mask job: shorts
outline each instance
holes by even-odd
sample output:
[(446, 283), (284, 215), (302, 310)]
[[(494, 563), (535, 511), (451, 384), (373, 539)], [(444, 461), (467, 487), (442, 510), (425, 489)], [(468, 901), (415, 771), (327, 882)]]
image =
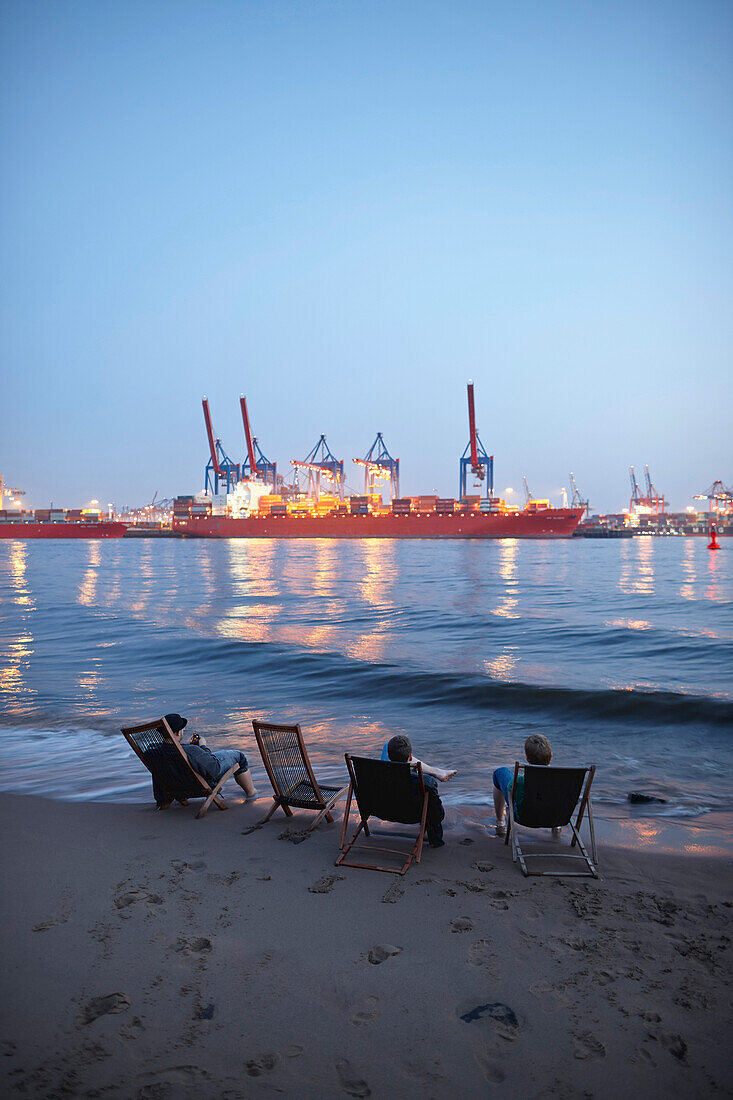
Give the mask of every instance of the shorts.
[(506, 767), (500, 767), (493, 772), (493, 786), (502, 793), (506, 802), (509, 802), (509, 796), (513, 783), (514, 774), (513, 769)]
[(220, 766), (220, 776), (225, 774), (233, 765), (238, 764), (238, 769), (233, 775), (238, 776), (248, 770), (248, 762), (244, 753), (238, 750), (230, 749), (224, 749), (222, 750), (217, 750), (212, 753), (217, 760)]

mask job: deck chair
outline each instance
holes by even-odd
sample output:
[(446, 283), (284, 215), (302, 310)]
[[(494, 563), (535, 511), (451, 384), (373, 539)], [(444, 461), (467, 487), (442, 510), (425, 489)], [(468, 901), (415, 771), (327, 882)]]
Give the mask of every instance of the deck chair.
[[(418, 787), (413, 782), (411, 764), (354, 757), (346, 753), (345, 758), (350, 778), (348, 799), (343, 821), (339, 855), (335, 862), (336, 866), (350, 866), (404, 875), (413, 861), (420, 862), (425, 831), (428, 805), (428, 794), (425, 788), (421, 764), (416, 765)], [(409, 851), (374, 845), (355, 844), (362, 830), (366, 837), (370, 836), (368, 820), (371, 816), (386, 821), (407, 824), (419, 824), (419, 830)], [(346, 858), (354, 847), (379, 854), (385, 852), (400, 856), (404, 861), (401, 868), (387, 867), (375, 864), (350, 861)], [(360, 816), (360, 822), (349, 844), (344, 848), (352, 798), (355, 797)]]
[(219, 810), (227, 810), (227, 805), (219, 796), (222, 786), (239, 768), (238, 763), (232, 766), (213, 787), (192, 766), (181, 743), (173, 734), (165, 718), (120, 729), (133, 750), (153, 776), (154, 790), (165, 791), (167, 801), (164, 805), (159, 802), (159, 809), (163, 809), (174, 799), (185, 805), (189, 799), (205, 798), (205, 802), (195, 817), (203, 818), (213, 801)]
[[(511, 839), (513, 863), (519, 861), (524, 876), (535, 875), (599, 878), (596, 868), (597, 856), (590, 790), (596, 766), (572, 768), (524, 764), (516, 761), (512, 786), (507, 806), (508, 820), (505, 844)], [(529, 828), (554, 828), (569, 825), (573, 834), (570, 848), (580, 847), (580, 855), (561, 850), (539, 853), (522, 852), (517, 832), (517, 825)], [(582, 870), (528, 870), (527, 859), (579, 860), (584, 861), (586, 868)], [(521, 816), (517, 818), (514, 812), (514, 801), (520, 769), (524, 772), (524, 786)], [(584, 847), (579, 831), (586, 810), (591, 843), (591, 858)], [(580, 802), (575, 823), (571, 819)]]
[(319, 783), (313, 773), (300, 725), (274, 724), (253, 720), (253, 728), (264, 765), (273, 788), (273, 804), (268, 814), (259, 824), (267, 823), (279, 807), (288, 817), (292, 816), (292, 807), (319, 812), (309, 827), (310, 832), (324, 819), (329, 823), (333, 821), (331, 811), (335, 805), (348, 792), (348, 786), (332, 786)]

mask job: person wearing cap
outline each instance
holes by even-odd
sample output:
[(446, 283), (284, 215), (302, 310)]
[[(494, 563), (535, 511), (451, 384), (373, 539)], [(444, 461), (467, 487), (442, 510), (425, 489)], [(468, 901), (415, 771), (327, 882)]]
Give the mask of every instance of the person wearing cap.
[[(182, 746), (191, 764), (197, 772), (213, 785), (234, 765), (239, 765), (239, 769), (234, 773), (233, 778), (245, 793), (245, 801), (252, 801), (258, 797), (245, 754), (239, 750), (233, 749), (210, 750), (204, 738), (194, 734), (189, 743)], [(174, 736), (181, 742), (181, 734), (188, 720), (177, 713), (165, 714), (165, 720)]]

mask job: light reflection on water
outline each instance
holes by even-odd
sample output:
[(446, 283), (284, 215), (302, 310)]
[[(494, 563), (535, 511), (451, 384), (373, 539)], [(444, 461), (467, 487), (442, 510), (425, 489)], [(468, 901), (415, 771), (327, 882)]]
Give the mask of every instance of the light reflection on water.
[[(693, 718), (685, 725), (642, 716), (639, 687), (649, 695), (730, 698), (733, 588), (729, 553), (707, 554), (703, 540), (653, 540), (644, 538), (606, 545), (504, 541), (494, 543), (190, 541), (93, 542), (71, 546), (0, 542), (0, 626), (7, 641), (0, 649), (0, 699), (7, 726), (43, 732), (51, 755), (60, 736), (71, 749), (77, 728), (106, 741), (122, 725), (171, 710), (185, 712), (203, 731), (224, 730), (219, 739), (253, 752), (252, 717), (300, 721), (312, 739), (314, 759), (329, 775), (339, 773), (344, 750), (377, 751), (393, 732), (410, 732), (425, 759), (460, 767), (460, 776), (441, 792), (448, 802), (490, 804), (492, 767), (516, 758), (528, 733), (539, 728), (550, 737), (559, 759), (596, 758), (598, 802), (624, 806), (628, 789), (662, 788), (669, 802), (658, 813), (689, 814), (724, 808), (730, 784), (719, 774), (728, 730)], [(94, 753), (79, 752), (89, 773), (89, 789), (134, 790), (125, 753), (118, 775), (104, 777)], [(631, 699), (628, 710), (607, 714), (616, 701), (597, 695), (606, 684)], [(518, 686), (515, 698), (481, 694), (483, 685)], [(544, 685), (566, 692), (567, 702), (545, 698)], [(638, 828), (639, 843), (654, 836), (645, 817)], [(4, 754), (3, 770), (13, 773), (13, 755)]]

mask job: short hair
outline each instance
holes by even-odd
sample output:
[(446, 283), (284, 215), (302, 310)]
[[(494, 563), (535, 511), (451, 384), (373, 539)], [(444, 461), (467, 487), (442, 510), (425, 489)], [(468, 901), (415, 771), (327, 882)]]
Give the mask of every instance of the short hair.
[(524, 746), (526, 757), (529, 763), (534, 764), (545, 765), (549, 764), (552, 757), (552, 750), (549, 740), (541, 734), (532, 734), (527, 739)]
[(387, 744), (387, 753), (391, 762), (408, 762), (412, 754), (412, 748), (410, 740), (406, 735), (396, 735), (391, 738)]

